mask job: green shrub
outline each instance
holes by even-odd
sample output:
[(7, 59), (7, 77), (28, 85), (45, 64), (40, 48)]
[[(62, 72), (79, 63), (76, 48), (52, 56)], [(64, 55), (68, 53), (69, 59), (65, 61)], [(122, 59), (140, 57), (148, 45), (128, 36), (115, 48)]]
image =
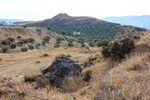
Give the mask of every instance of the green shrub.
[(54, 48), (59, 48), (60, 46), (60, 45), (56, 43), (54, 46)]
[(41, 43), (36, 43), (36, 46), (41, 46)]
[(8, 52), (9, 48), (7, 47), (2, 47), (2, 52), (4, 53)]
[(0, 43), (3, 45), (10, 45), (11, 43), (11, 41), (9, 40), (4, 40)]
[(72, 43), (68, 42), (68, 47), (72, 47), (74, 45)]
[(12, 49), (16, 48), (16, 44), (14, 43), (15, 44), (11, 44), (10, 47)]
[(42, 44), (45, 45), (46, 41), (44, 40), (43, 39)]
[(129, 53), (130, 53), (131, 49), (135, 48), (134, 47), (134, 43), (133, 39), (129, 38), (125, 38), (119, 41), (115, 41), (107, 46), (105, 46), (102, 48), (102, 52), (101, 52), (103, 56), (103, 57), (108, 58), (109, 58), (113, 61), (119, 61), (123, 59), (124, 57), (125, 59), (125, 55)]
[(81, 43), (81, 47), (85, 47), (85, 44), (83, 43)]
[(19, 41), (17, 44), (19, 46), (21, 46), (25, 43), (23, 41)]
[(68, 39), (65, 35), (64, 38), (66, 41)]
[(89, 42), (89, 46), (92, 47), (96, 46), (95, 45), (94, 42)]
[(51, 30), (51, 28), (49, 27), (46, 28), (49, 30)]
[(14, 42), (16, 40), (12, 37), (8, 37), (7, 41), (8, 40), (12, 42)]
[(28, 26), (23, 26), (21, 27), (26, 28)]
[(83, 40), (79, 40), (76, 42), (81, 43), (83, 44), (85, 42)]
[(59, 38), (57, 38), (56, 41), (57, 44), (62, 43), (60, 42), (65, 40), (65, 39), (61, 37)]
[(26, 47), (24, 47), (20, 49), (22, 50), (20, 51), (24, 52), (28, 51), (28, 48)]
[(57, 40), (56, 38), (56, 42), (57, 44), (61, 43), (61, 40)]
[(31, 43), (32, 43), (36, 40), (32, 38), (28, 38), (28, 42)]
[(98, 41), (96, 45), (98, 46), (96, 47), (107, 46), (110, 42), (110, 41), (106, 39)]
[(26, 44), (30, 41), (27, 39), (22, 39), (23, 43)]
[(46, 42), (49, 42), (50, 38), (49, 36), (45, 36), (43, 40)]
[(43, 56), (45, 57), (50, 56), (46, 53), (44, 53)]
[(140, 36), (135, 35), (134, 37), (133, 35), (133, 39), (138, 40), (140, 39)]
[(61, 30), (61, 34), (64, 35), (68, 35), (68, 34), (65, 30)]
[(34, 47), (33, 45), (29, 45), (28, 47), (31, 51), (32, 49), (33, 51)]
[(17, 36), (18, 40), (19, 39), (23, 38), (21, 36)]
[(71, 43), (73, 43), (74, 39), (72, 39), (68, 38), (67, 41)]

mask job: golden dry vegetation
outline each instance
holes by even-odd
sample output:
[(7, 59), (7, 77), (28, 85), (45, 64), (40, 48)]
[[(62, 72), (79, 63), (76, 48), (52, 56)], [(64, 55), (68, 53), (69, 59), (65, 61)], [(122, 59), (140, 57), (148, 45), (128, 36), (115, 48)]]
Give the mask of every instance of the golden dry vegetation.
[[(3, 100), (8, 100), (12, 99), (21, 100), (75, 100), (148, 100), (150, 97), (150, 81), (149, 77), (150, 73), (150, 55), (149, 51), (150, 45), (150, 34), (148, 33), (137, 41), (135, 47), (130, 54), (125, 57), (127, 58), (122, 61), (123, 62), (115, 63), (113, 67), (111, 67), (111, 63), (108, 59), (104, 59), (101, 54), (101, 49), (96, 47), (87, 49), (85, 48), (71, 48), (65, 49), (61, 48), (55, 49), (35, 50), (28, 52), (20, 52), (8, 54), (0, 54), (0, 98)], [(83, 68), (83, 74), (90, 70), (92, 78), (89, 82), (82, 81), (84, 82), (76, 83), (73, 78), (69, 77), (64, 83), (64, 89), (62, 90), (52, 87), (48, 85), (44, 88), (35, 89), (35, 82), (29, 83), (31, 82), (24, 82), (24, 76), (28, 77), (32, 77), (40, 75), (40, 68), (47, 68), (51, 64), (55, 57), (60, 55), (69, 55), (74, 60), (81, 64), (81, 66), (84, 61), (88, 61), (90, 59), (95, 59), (95, 57), (99, 57), (93, 61), (94, 65), (87, 68)], [(48, 54), (48, 56), (43, 56), (44, 53)], [(68, 80), (71, 84), (66, 84)], [(73, 92), (69, 91), (73, 89)]]

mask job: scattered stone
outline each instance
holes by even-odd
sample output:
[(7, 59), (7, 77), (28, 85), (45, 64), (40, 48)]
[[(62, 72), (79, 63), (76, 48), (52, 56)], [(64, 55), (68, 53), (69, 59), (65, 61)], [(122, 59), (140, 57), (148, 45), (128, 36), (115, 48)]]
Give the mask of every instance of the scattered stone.
[[(48, 68), (43, 71), (43, 75), (46, 80), (48, 79), (48, 83), (49, 81), (51, 85), (56, 87), (60, 87), (61, 88), (63, 80), (67, 77), (71, 76), (75, 76), (77, 77), (81, 75), (82, 69), (79, 64), (78, 64), (74, 61), (67, 57), (63, 56), (58, 56)], [(43, 78), (43, 77), (40, 77), (40, 78), (37, 82), (37, 86), (39, 82), (43, 80), (42, 78)], [(45, 76), (44, 75), (46, 75), (46, 77)]]

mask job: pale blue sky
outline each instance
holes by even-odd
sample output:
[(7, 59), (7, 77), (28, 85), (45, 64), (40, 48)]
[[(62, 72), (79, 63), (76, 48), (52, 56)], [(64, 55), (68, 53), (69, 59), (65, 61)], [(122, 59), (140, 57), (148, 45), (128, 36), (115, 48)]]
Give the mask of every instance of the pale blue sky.
[(111, 16), (118, 16), (137, 15), (150, 15), (150, 9), (149, 0), (0, 0), (0, 19), (4, 18), (7, 19), (14, 19), (33, 20), (41, 20), (49, 18), (51, 18), (59, 13), (66, 13), (72, 16), (89, 16), (93, 17), (100, 18)]

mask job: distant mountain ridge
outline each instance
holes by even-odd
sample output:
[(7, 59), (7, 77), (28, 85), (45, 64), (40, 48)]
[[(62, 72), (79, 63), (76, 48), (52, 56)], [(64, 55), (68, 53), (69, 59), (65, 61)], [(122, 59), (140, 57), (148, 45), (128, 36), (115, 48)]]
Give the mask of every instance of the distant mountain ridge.
[(107, 17), (101, 19), (103, 20), (111, 22), (118, 23), (119, 23), (123, 25), (130, 25), (134, 26), (139, 27), (150, 29), (150, 15), (143, 15), (141, 16), (130, 16), (116, 17)]
[(0, 22), (6, 21), (4, 22), (9, 23), (20, 22), (25, 22), (25, 20), (13, 19), (0, 19)]
[(29, 24), (26, 24), (26, 26), (31, 27), (50, 27), (52, 31), (57, 32), (55, 33), (61, 34), (61, 31), (64, 30), (68, 33), (67, 35), (73, 36), (73, 32), (78, 32), (82, 33), (78, 37), (90, 39), (100, 39), (112, 37), (116, 35), (117, 34), (133, 34), (137, 32), (146, 31), (145, 29), (131, 26), (122, 26), (119, 24), (109, 22), (102, 20), (96, 19), (98, 18), (88, 17), (83, 16), (79, 17), (69, 16), (69, 15), (65, 13), (61, 13), (57, 15), (50, 19), (48, 19), (41, 21), (33, 22)]

